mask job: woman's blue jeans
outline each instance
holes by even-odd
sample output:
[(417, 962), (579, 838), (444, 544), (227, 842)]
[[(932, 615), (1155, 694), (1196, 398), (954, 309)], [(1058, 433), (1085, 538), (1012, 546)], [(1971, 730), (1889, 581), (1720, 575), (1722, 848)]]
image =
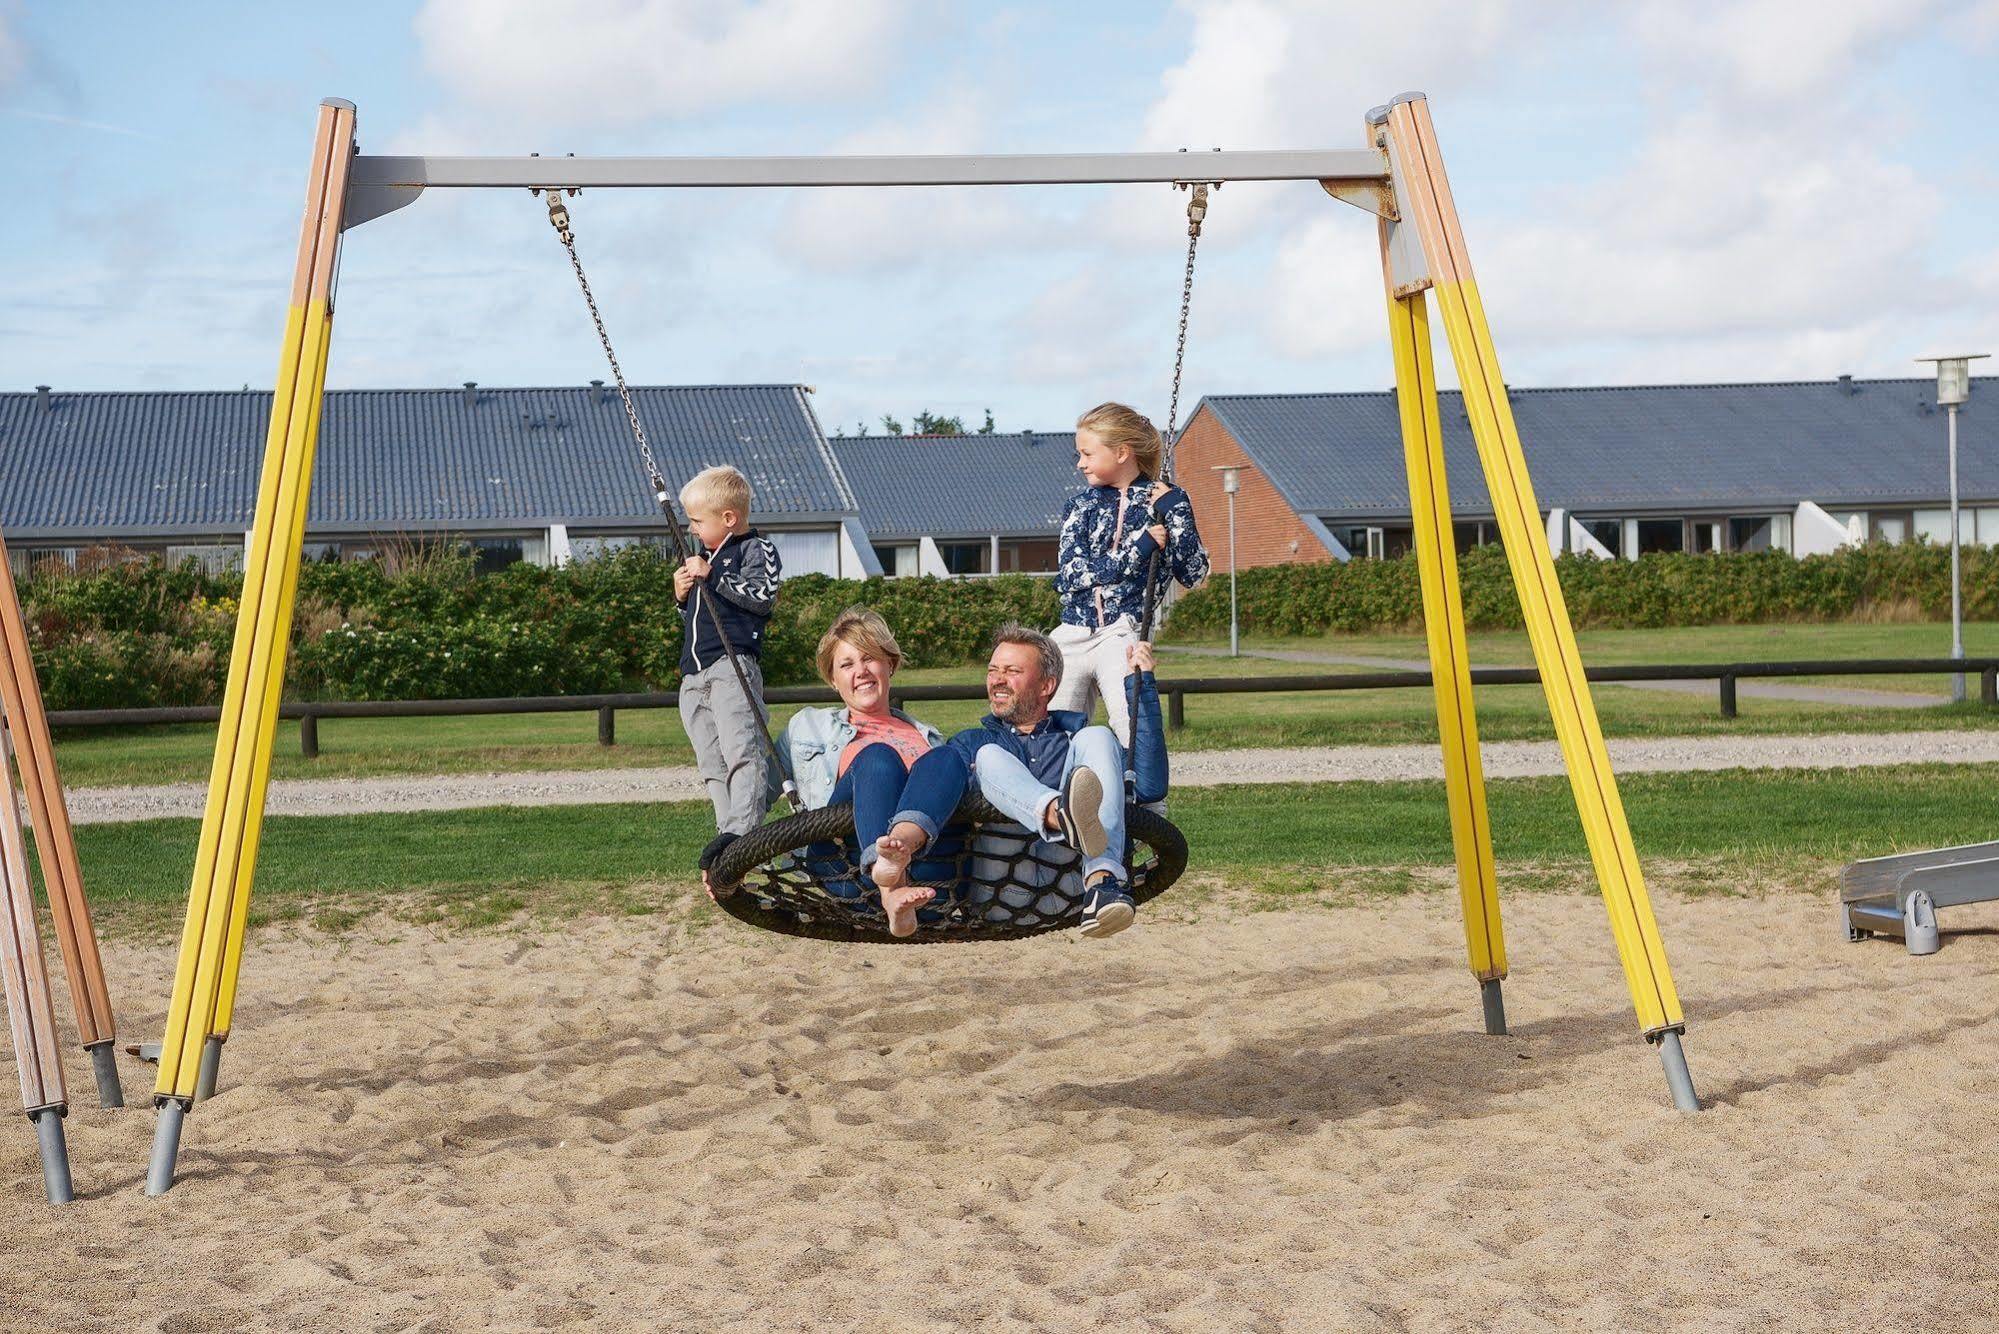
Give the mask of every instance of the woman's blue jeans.
[(947, 878), (955, 871), (951, 859), (956, 850), (940, 846), (939, 835), (963, 799), (970, 773), (962, 756), (948, 745), (929, 750), (906, 769), (901, 755), (890, 745), (878, 741), (862, 748), (836, 784), (828, 804), (852, 801), (860, 867), (865, 873), (876, 859), (876, 842), (896, 824), (907, 821), (919, 827), (926, 834), (925, 857), (910, 868), (913, 879)]

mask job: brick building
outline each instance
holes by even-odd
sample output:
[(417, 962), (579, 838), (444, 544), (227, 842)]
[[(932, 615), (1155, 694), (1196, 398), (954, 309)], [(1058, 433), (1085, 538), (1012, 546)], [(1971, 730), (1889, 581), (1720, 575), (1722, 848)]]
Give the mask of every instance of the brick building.
[[(1945, 427), (1930, 378), (1861, 381), (1842, 377), (1828, 382), (1511, 390), (1510, 397), (1536, 491), (1555, 548), (1632, 559), (1645, 552), (1780, 549), (1803, 555), (1864, 541), (1949, 540)], [(1216, 465), (1243, 464), (1237, 504), (1237, 566), (1401, 555), (1411, 546), (1410, 509), (1395, 396), (1378, 392), (1210, 396), (1202, 400), (1176, 448), (1176, 479), (1187, 488), (1217, 569), (1228, 568), (1227, 507)], [(1999, 544), (1999, 377), (1976, 380), (1972, 400), (1959, 414), (1959, 472), (1964, 541)], [(1461, 399), (1447, 391), (1439, 403), (1458, 547), (1496, 540), (1496, 527)]]

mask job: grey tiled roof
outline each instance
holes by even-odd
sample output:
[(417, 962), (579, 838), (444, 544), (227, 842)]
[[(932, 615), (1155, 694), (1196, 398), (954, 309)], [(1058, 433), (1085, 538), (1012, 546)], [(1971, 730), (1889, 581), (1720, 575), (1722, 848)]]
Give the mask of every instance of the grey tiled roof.
[[(325, 399), (308, 523), (315, 531), (473, 530), (556, 522), (639, 526), (657, 517), (618, 398), (589, 388), (482, 388), (469, 408), (460, 389), (329, 391)], [(54, 393), (46, 412), (33, 393), (0, 393), (0, 531), (23, 536), (69, 530), (101, 535), (242, 532), (251, 522), (271, 398), (269, 391)], [(800, 386), (641, 387), (634, 392), (661, 468), (676, 486), (704, 466), (731, 463), (750, 477), (760, 520), (853, 514), (855, 507)]]
[[(1832, 508), (1940, 504), (1948, 495), (1944, 413), (1934, 408), (1935, 380), (1927, 378), (1788, 383), (1512, 390), (1512, 405), (1540, 506), (1585, 512), (1790, 507), (1807, 498)], [(1216, 396), (1202, 401), (1297, 511), (1331, 519), (1407, 514), (1409, 505), (1395, 401), (1391, 392)], [(1999, 501), (1999, 377), (1981, 377), (1959, 418), (1960, 488), (1965, 501)], [(1491, 512), (1460, 396), (1452, 390), (1439, 395), (1453, 508), (1462, 513)]]
[(829, 441), (859, 502), (863, 524), (873, 540), (888, 541), (924, 536), (945, 537), (1057, 535), (1065, 501), (1083, 486), (1075, 467), (1074, 432), (955, 436), (835, 436)]

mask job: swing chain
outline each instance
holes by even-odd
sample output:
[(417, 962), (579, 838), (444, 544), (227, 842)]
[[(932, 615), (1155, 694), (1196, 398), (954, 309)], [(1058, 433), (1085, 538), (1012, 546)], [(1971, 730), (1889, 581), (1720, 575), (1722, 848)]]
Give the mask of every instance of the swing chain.
[(1194, 281), (1197, 249), (1208, 207), (1209, 183), (1192, 183), (1188, 210), (1188, 246), (1183, 279), (1167, 426), (1164, 436), (1164, 455), (1161, 480), (1170, 481), (1172, 476), (1172, 457), (1177, 438), (1177, 416)]
[[(614, 378), (633, 438), (637, 444), (654, 498), (668, 522), (668, 529), (674, 545), (676, 566), (682, 565), (695, 551), (673, 507), (673, 496), (658, 466), (591, 287), (579, 258), (568, 211), (557, 188), (545, 190), (550, 220), (568, 256)], [(774, 771), (782, 777), (782, 796), (793, 814), (802, 808), (794, 781), (785, 771), (782, 758), (768, 730), (767, 713), (758, 694), (751, 687), (712, 598), (701, 599), (747, 704), (760, 718), (758, 731)]]
[[(667, 484), (658, 466), (597, 303), (577, 251), (569, 213), (558, 189), (550, 188), (545, 193), (551, 223), (567, 253), (610, 368), (632, 433), (640, 451), (648, 482), (657, 503), (664, 507), (672, 503)], [(677, 522), (671, 529), (678, 548), (682, 546)], [(675, 553), (683, 560), (688, 552), (682, 548)]]

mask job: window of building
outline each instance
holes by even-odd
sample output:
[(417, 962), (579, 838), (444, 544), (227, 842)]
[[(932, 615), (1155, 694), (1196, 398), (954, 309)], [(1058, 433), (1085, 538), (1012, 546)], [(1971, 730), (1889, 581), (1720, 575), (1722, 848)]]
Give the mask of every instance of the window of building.
[(1580, 528), (1614, 557), (1622, 556), (1623, 534), (1623, 522), (1616, 519), (1578, 520)]
[(764, 534), (773, 544), (779, 554), (783, 576), (790, 577), (814, 573), (837, 577), (841, 575), (839, 533), (833, 530), (785, 531), (764, 530)]
[(1058, 545), (1057, 539), (1019, 539), (1002, 541), (1000, 547), (999, 573), (1052, 573), (1057, 569)]
[(1999, 546), (1999, 508), (1982, 508), (1974, 512), (1967, 512), (1961, 521), (1967, 529), (1973, 526), (1968, 521), (1975, 512), (1975, 536), (1968, 539), (1984, 545)]
[(1354, 526), (1335, 530), (1335, 534), (1352, 556), (1373, 559), (1383, 559), (1386, 548), (1386, 534), (1384, 529), (1376, 527)]
[(920, 573), (920, 546), (914, 543), (901, 544), (875, 544), (872, 549), (886, 577), (910, 577)]
[(241, 543), (170, 545), (164, 549), (164, 564), (174, 568), (185, 561), (192, 560), (206, 573), (213, 574), (242, 569), (244, 552)]
[(1888, 513), (1876, 512), (1870, 516), (1869, 540), (1890, 543), (1901, 543), (1908, 540), (1912, 516), (1909, 511)]
[(1773, 548), (1773, 521), (1768, 516), (1732, 517), (1729, 521), (1729, 550), (1743, 552), (1765, 551)]
[(477, 573), (482, 574), (492, 573), (525, 559), (524, 543), (522, 538), (515, 536), (493, 536), (468, 539), (467, 545), (473, 554)]
[[(1951, 540), (1950, 525), (1950, 510), (1946, 509), (1918, 510), (1913, 513), (1913, 530), (1916, 536), (1939, 546), (1948, 546)], [(1964, 522), (1964, 515), (1960, 511), (1960, 530), (1968, 530), (1970, 525)], [(1962, 534), (1968, 538), (1968, 531)]]
[(939, 553), (948, 574), (956, 575), (987, 573), (990, 554), (989, 544), (984, 542), (937, 543)]
[(1723, 526), (1719, 521), (1693, 520), (1688, 524), (1692, 539), (1689, 549), (1694, 552), (1702, 554), (1720, 552), (1723, 548), (1722, 538)]
[(1686, 530), (1682, 521), (1677, 519), (1659, 520), (1641, 520), (1637, 521), (1637, 553), (1641, 555), (1654, 553), (1679, 552), (1685, 549)]
[(665, 532), (658, 533), (618, 534), (605, 534), (584, 536), (570, 535), (571, 559), (580, 561), (614, 553), (634, 546), (647, 546), (655, 548), (663, 554), (669, 554), (672, 548), (671, 539)]

